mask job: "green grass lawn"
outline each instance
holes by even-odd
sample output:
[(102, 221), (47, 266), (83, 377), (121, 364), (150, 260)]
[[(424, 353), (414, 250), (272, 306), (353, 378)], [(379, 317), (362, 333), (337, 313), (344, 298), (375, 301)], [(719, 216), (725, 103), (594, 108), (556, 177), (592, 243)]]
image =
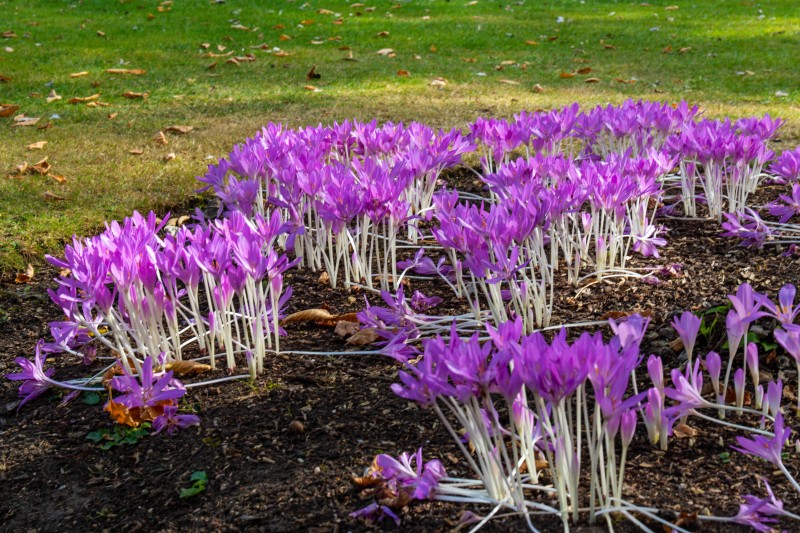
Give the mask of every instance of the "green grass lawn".
[[(0, 42), (0, 80), (0, 103), (20, 105), (18, 112), (0, 120), (0, 271), (5, 275), (41, 260), (42, 253), (58, 253), (71, 234), (90, 234), (101, 228), (104, 220), (124, 217), (134, 209), (179, 212), (195, 201), (195, 175), (270, 120), (296, 126), (354, 118), (405, 121), (417, 120), (444, 127), (460, 126), (479, 116), (509, 116), (518, 111), (561, 106), (576, 101), (585, 106), (633, 98), (696, 103), (711, 117), (772, 114), (789, 120), (777, 149), (794, 147), (800, 134), (800, 76), (795, 63), (800, 54), (800, 14), (793, 0), (751, 2), (718, 0), (629, 2), (603, 1), (382, 0), (360, 4), (337, 1), (226, 0), (223, 4), (201, 0), (14, 1), (0, 1), (0, 32), (14, 32)], [(47, 175), (15, 175), (16, 166), (46, 158), (63, 183)], [(168, 145), (154, 144), (153, 135), (174, 124), (195, 127), (188, 135), (167, 135)], [(99, 94), (102, 107), (68, 103), (69, 98)], [(36, 126), (12, 127), (14, 114), (41, 117)], [(108, 74), (113, 69), (146, 69), (145, 75)], [(149, 94), (145, 100), (122, 97), (126, 91)], [(44, 150), (27, 151), (27, 145), (47, 140)], [(256, 61), (225, 62), (251, 53)], [(447, 80), (443, 88), (429, 85), (437, 76)], [(308, 80), (306, 75), (314, 65), (321, 78)], [(46, 98), (52, 89), (63, 98), (47, 103)], [(394, 57), (375, 53), (391, 47)], [(592, 71), (562, 78), (583, 68)]]

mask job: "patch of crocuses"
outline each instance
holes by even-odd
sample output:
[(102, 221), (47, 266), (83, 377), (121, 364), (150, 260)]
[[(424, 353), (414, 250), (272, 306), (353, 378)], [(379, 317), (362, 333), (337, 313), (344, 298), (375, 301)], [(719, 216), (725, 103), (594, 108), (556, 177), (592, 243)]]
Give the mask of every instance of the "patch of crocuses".
[[(283, 277), (293, 267), (326, 272), (332, 287), (379, 293), (384, 304), (366, 306), (357, 317), (382, 338), (382, 352), (403, 366), (392, 392), (433, 411), (462, 454), (468, 477), (451, 477), (439, 459), (423, 460), (423, 454), (379, 455), (359, 483), (374, 501), (352, 515), (374, 522), (386, 519), (399, 523), (405, 508), (415, 500), (431, 499), (490, 507), (485, 518), (469, 515), (478, 528), (495, 515), (518, 514), (533, 531), (540, 514), (556, 516), (567, 531), (573, 524), (607, 522), (621, 515), (642, 526), (642, 517), (684, 532), (654, 510), (627, 499), (624, 486), (628, 450), (635, 437), (666, 450), (676, 428), (697, 417), (746, 431), (734, 449), (769, 462), (800, 492), (800, 487), (782, 460), (792, 433), (781, 410), (782, 382), (760, 383), (760, 350), (749, 334), (757, 320), (800, 368), (800, 330), (794, 285), (786, 284), (774, 299), (745, 284), (728, 297), (731, 307), (724, 323), (728, 349), (699, 354), (702, 319), (687, 310), (671, 322), (686, 354), (686, 367), (666, 371), (661, 359), (640, 350), (649, 320), (638, 315), (605, 324), (607, 332), (570, 331), (587, 324), (552, 324), (557, 282), (575, 287), (619, 276), (653, 284), (681, 267), (631, 268), (633, 255), (658, 259), (665, 248), (670, 217), (722, 219), (724, 234), (757, 246), (772, 243), (795, 246), (800, 229), (790, 221), (800, 213), (800, 148), (775, 158), (769, 147), (783, 121), (769, 117), (719, 121), (701, 118), (697, 106), (632, 101), (583, 111), (577, 104), (546, 112), (518, 113), (511, 119), (479, 118), (461, 130), (436, 130), (425, 125), (350, 121), (296, 129), (270, 124), (197, 177), (221, 202), (217, 220), (198, 217), (177, 229), (151, 213), (111, 222), (99, 236), (73, 239), (61, 258), (47, 258), (63, 272), (50, 296), (66, 316), (51, 325), (52, 340), (38, 343), (34, 360), (16, 359), (23, 371), (6, 376), (20, 382), (21, 406), (53, 388), (110, 391), (106, 408), (118, 420), (150, 421), (156, 433), (173, 433), (200, 423), (197, 415), (180, 413), (179, 401), (195, 383), (182, 384), (171, 369), (185, 361), (225, 367), (231, 375), (220, 379), (257, 378), (270, 354), (280, 352), (282, 312), (292, 294)], [(765, 482), (768, 498), (747, 495), (737, 516), (702, 518), (748, 525), (764, 532), (783, 519), (795, 519)], [(44, 359), (62, 351), (89, 363), (98, 356), (112, 359), (105, 372), (85, 379), (58, 381)], [(431, 276), (464, 301), (467, 313), (457, 316), (436, 314), (443, 298), (405, 290), (404, 280)], [(764, 178), (792, 187), (760, 212), (747, 202)], [(455, 167), (477, 176), (480, 192), (460, 191), (449, 181)], [(748, 387), (756, 401), (744, 405)]]

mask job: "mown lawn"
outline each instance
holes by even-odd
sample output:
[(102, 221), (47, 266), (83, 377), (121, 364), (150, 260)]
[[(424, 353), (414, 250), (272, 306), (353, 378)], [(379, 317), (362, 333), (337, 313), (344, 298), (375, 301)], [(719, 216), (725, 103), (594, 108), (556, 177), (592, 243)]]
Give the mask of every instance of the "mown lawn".
[[(25, 1), (0, 1), (0, 80), (0, 102), (20, 107), (0, 122), (0, 272), (6, 275), (39, 261), (44, 252), (56, 253), (71, 235), (93, 233), (108, 219), (124, 217), (135, 209), (180, 212), (196, 201), (194, 176), (270, 120), (296, 126), (355, 118), (363, 120), (424, 121), (440, 127), (462, 126), (477, 116), (510, 116), (517, 111), (562, 106), (575, 101), (587, 106), (638, 98), (696, 103), (711, 117), (771, 114), (788, 120), (778, 149), (794, 147), (800, 136), (800, 75), (794, 65), (800, 54), (800, 14), (793, 0), (750, 2), (690, 2), (540, 1), (374, 1), (362, 5), (338, 1), (143, 1)], [(35, 163), (46, 157), (51, 169), (47, 175), (17, 174), (17, 165)], [(185, 136), (166, 133), (167, 145), (154, 143), (156, 133), (176, 124), (195, 128)], [(41, 118), (34, 126), (13, 127), (15, 115)], [(144, 75), (106, 73), (107, 69), (143, 69)], [(99, 94), (99, 105), (68, 101)], [(147, 98), (123, 98), (124, 92), (147, 93)], [(38, 141), (48, 141), (42, 150), (25, 149)], [(255, 61), (226, 62), (251, 53)], [(435, 78), (446, 80), (443, 86), (430, 85)], [(319, 79), (306, 76), (314, 65)]]

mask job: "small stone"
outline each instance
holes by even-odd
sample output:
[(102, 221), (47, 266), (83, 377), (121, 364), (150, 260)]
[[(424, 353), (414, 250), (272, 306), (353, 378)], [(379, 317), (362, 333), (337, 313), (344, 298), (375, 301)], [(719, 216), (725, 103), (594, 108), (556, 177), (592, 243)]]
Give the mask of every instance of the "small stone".
[(293, 420), (295, 421), (290, 422), (288, 429), (290, 433), (295, 434), (303, 434), (305, 429), (303, 423), (297, 420)]

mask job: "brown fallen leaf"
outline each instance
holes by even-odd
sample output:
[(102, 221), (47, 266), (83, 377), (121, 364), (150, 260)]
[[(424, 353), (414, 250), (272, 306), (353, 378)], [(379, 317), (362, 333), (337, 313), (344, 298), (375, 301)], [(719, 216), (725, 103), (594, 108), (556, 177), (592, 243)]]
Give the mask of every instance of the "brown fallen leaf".
[(477, 59), (473, 58), (462, 58), (462, 62), (463, 61), (467, 63), (473, 63), (477, 62)]
[(245, 31), (250, 31), (250, 28), (247, 27), (241, 24), (235, 24), (230, 27), (233, 29), (235, 29)]
[(45, 192), (43, 196), (44, 200), (48, 202), (55, 201), (62, 201), (66, 199), (65, 197), (57, 195), (49, 191), (45, 191)]
[(377, 51), (376, 54), (384, 56), (388, 56), (389, 54), (393, 53), (393, 49), (389, 48), (385, 48)]
[(316, 87), (312, 85), (305, 85), (303, 88), (308, 91), (315, 92), (319, 92), (319, 89)]
[(577, 74), (584, 75), (588, 74), (593, 71), (591, 67), (584, 67), (577, 70)]
[(112, 69), (106, 69), (106, 73), (112, 74), (135, 75), (144, 75), (147, 71), (143, 69), (122, 69), (114, 68)]
[(237, 66), (241, 63), (235, 58), (230, 58), (224, 62), (227, 64), (233, 64)]
[(0, 104), (0, 117), (7, 117), (12, 116), (15, 112), (19, 110), (20, 106), (13, 104)]
[(324, 309), (309, 309), (296, 312), (291, 314), (280, 321), (281, 325), (299, 322), (304, 322), (322, 320), (331, 320), (335, 318), (330, 312)]
[(143, 154), (143, 150), (141, 149), (132, 149), (127, 152), (132, 155), (138, 156)]
[(118, 116), (118, 113), (114, 112), (116, 113), (111, 113), (108, 115), (108, 119), (111, 120), (112, 120)]
[(94, 94), (87, 97), (73, 97), (68, 100), (68, 103), (73, 104), (86, 103), (100, 99), (100, 94)]
[(47, 103), (51, 103), (54, 101), (60, 100), (63, 98), (59, 95), (58, 95), (54, 89), (51, 89), (51, 90), (47, 97), (46, 96), (46, 101)]
[(67, 180), (65, 176), (52, 173), (49, 173), (48, 176), (53, 179), (60, 184), (66, 183)]
[(228, 51), (230, 52), (219, 54), (211, 52), (205, 54), (205, 57), (214, 58), (218, 58), (231, 56), (234, 52), (235, 51)]
[(700, 434), (698, 430), (684, 423), (681, 423), (674, 427), (673, 430), (674, 435), (679, 438), (693, 438)]
[(342, 25), (344, 21), (344, 19), (343, 18), (339, 18), (332, 21), (332, 24), (338, 25)]
[(168, 143), (167, 139), (162, 131), (159, 131), (153, 138), (153, 140), (156, 144), (167, 145)]
[(533, 90), (533, 91), (537, 93), (541, 93), (545, 92), (545, 88), (541, 85), (537, 83), (537, 84), (534, 85)]
[(204, 68), (207, 70), (212, 70), (216, 67), (218, 63), (217, 62), (213, 62), (211, 63)]
[(193, 130), (193, 126), (170, 126), (163, 130), (163, 131), (172, 133), (180, 135), (187, 134)]
[[(27, 117), (25, 114), (14, 117), (14, 122), (11, 127), (26, 127), (36, 125), (39, 121), (41, 117)], [(43, 127), (39, 129), (44, 129)]]
[(507, 79), (501, 79), (497, 81), (500, 83), (511, 85), (518, 85), (521, 83), (516, 81)]
[(80, 72), (72, 73), (68, 76), (71, 78), (77, 78), (86, 76), (90, 75), (88, 71), (82, 71)]
[(671, 45), (668, 45), (662, 49), (662, 53), (672, 53), (673, 51)]
[(609, 50), (614, 50), (617, 48), (613, 45), (609, 44), (604, 44), (603, 47), (604, 49)]
[(401, 69), (397, 71), (397, 76), (402, 77), (410, 77), (410, 72), (407, 70)]
[(7, 39), (16, 38), (17, 34), (13, 31), (12, 30), (8, 30), (1, 33), (0, 32), (0, 37)]
[(443, 78), (439, 77), (437, 77), (429, 83), (430, 86), (440, 88), (440, 89), (446, 86), (447, 84), (447, 80)]
[(278, 51), (273, 53), (273, 56), (276, 57), (288, 57), (292, 55), (292, 54), (284, 50), (280, 50)]
[(357, 334), (360, 329), (360, 322), (340, 321), (336, 323), (334, 333), (340, 337), (351, 337), (356, 334)]
[(46, 157), (41, 160), (30, 167), (28, 170), (31, 173), (37, 173), (41, 175), (47, 174), (51, 168), (51, 166), (48, 161), (47, 162), (48, 157)]
[(163, 156), (162, 160), (165, 162), (168, 162), (173, 160), (176, 159), (176, 154), (173, 152), (171, 152)]
[(679, 6), (675, 5), (669, 5), (671, 6), (666, 6), (664, 9), (668, 11), (678, 10), (679, 8)]
[(279, 41), (287, 41), (292, 39), (292, 37), (288, 35), (284, 34), (278, 37)]
[(316, 69), (317, 65), (313, 65), (310, 70), (306, 73), (306, 79), (311, 80), (316, 79), (320, 79), (321, 75), (320, 74), (316, 72)]
[(687, 53), (692, 50), (692, 47), (683, 47), (678, 50), (679, 55), (680, 54), (684, 54)]
[(315, 11), (319, 14), (326, 15), (333, 15), (334, 13), (333, 11), (326, 9), (322, 9), (322, 8)]
[(177, 375), (200, 374), (212, 370), (210, 365), (191, 360), (185, 360), (181, 361), (174, 361), (165, 365), (165, 371), (171, 371)]
[(438, 49), (436, 45), (432, 45), (429, 47), (429, 51), (432, 53), (437, 53)]
[(28, 264), (26, 271), (23, 273), (17, 273), (15, 279), (15, 283), (20, 284), (28, 283), (33, 279), (34, 275), (34, 268), (32, 264)]
[(589, 78), (585, 79), (585, 83), (599, 83), (601, 80), (598, 78), (597, 78), (591, 77), (593, 78)]
[(387, 37), (391, 34), (387, 31), (381, 31), (376, 34), (377, 37)]
[(561, 72), (559, 76), (560, 78), (565, 79), (571, 78), (576, 76), (576, 74), (571, 72)]
[(272, 46), (267, 43), (261, 43), (263, 44), (255, 45), (251, 45), (249, 48), (253, 49), (270, 50), (272, 49)]
[(48, 143), (47, 141), (40, 141), (33, 143), (26, 146), (26, 150), (40, 150), (44, 148)]
[(243, 56), (236, 56), (234, 59), (239, 62), (251, 62), (256, 61), (256, 59), (255, 55), (251, 54), (247, 54)]
[(675, 352), (680, 352), (683, 350), (684, 346), (683, 342), (680, 337), (678, 337), (669, 343), (669, 347)]
[(130, 99), (146, 99), (149, 95), (150, 94), (146, 92), (142, 93), (127, 91), (121, 95), (124, 97)]
[(528, 40), (527, 39), (526, 44), (533, 46), (538, 46), (540, 43), (534, 40)]
[(0, 82), (4, 83), (8, 83), (12, 81), (12, 78), (8, 76), (0, 74)]
[(619, 83), (628, 84), (635, 84), (637, 80), (633, 79), (628, 80), (621, 78), (615, 78), (615, 81)]
[(318, 282), (322, 284), (326, 284), (330, 283), (330, 277), (327, 271), (323, 271), (321, 275), (319, 277)]
[(323, 319), (315, 320), (314, 323), (319, 326), (330, 327), (335, 327), (338, 323), (342, 321), (349, 322), (358, 322), (357, 313), (345, 313), (347, 314), (337, 315), (334, 316), (330, 319)]
[(359, 346), (364, 346), (372, 343), (382, 338), (377, 334), (374, 328), (364, 328), (359, 331), (348, 339), (347, 342), (348, 345)]

